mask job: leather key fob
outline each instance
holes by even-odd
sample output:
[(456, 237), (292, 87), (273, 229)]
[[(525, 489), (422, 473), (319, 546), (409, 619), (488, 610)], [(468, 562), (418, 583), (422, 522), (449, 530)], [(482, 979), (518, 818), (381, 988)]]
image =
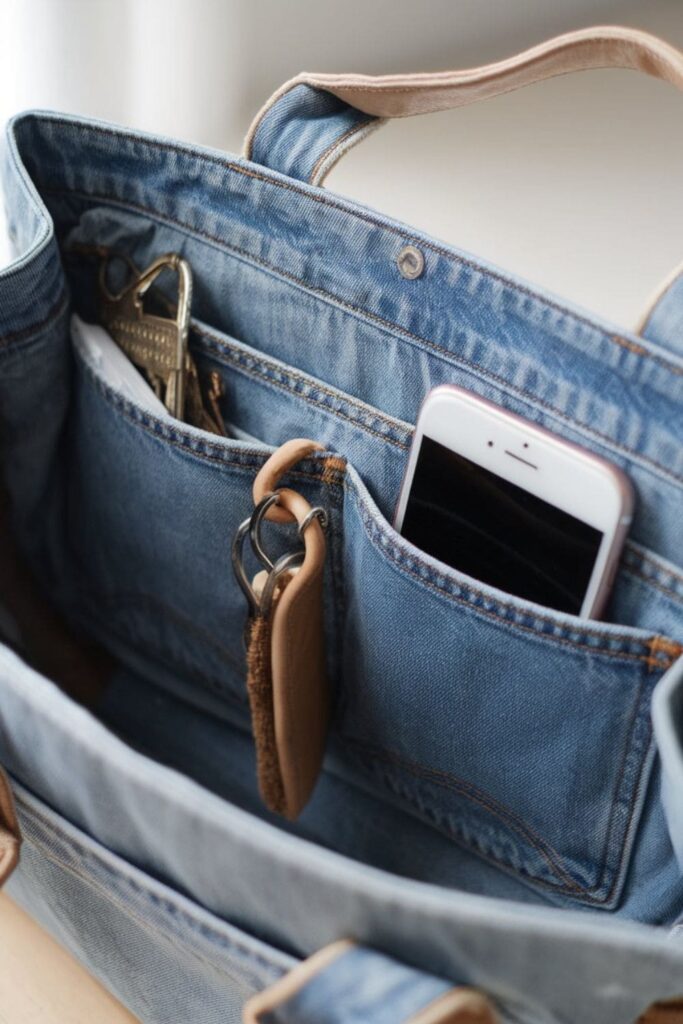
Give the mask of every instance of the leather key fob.
[[(268, 606), (254, 615), (249, 626), (247, 657), (247, 681), (256, 749), (259, 787), (263, 800), (269, 809), (290, 819), (297, 817), (310, 797), (322, 764), (329, 721), (330, 700), (325, 661), (323, 610), (323, 580), (326, 545), (324, 532), (318, 520), (309, 517), (303, 533), (305, 550), (301, 564), (279, 577)], [(309, 503), (295, 491), (283, 489), (279, 492), (281, 506), (292, 512), (299, 523), (303, 523), (311, 511)], [(255, 593), (261, 594), (269, 573), (259, 573), (253, 583)]]

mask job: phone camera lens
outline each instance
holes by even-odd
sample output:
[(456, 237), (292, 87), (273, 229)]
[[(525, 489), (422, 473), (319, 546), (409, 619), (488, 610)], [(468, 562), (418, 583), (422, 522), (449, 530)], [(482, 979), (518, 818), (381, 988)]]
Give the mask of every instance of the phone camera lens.
[(488, 443), (488, 447), (493, 447), (494, 443), (493, 441), (489, 440)]

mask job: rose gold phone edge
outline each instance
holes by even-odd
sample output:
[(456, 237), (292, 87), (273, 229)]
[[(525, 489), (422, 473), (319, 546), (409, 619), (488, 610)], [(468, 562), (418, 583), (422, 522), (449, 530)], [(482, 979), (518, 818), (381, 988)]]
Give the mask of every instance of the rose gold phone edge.
[[(393, 521), (394, 529), (401, 534), (422, 437), (432, 435), (420, 428), (428, 408), (436, 396), (452, 394), (500, 420), (542, 438), (551, 445), (569, 453), (579, 462), (597, 469), (611, 480), (620, 500), (620, 513), (610, 539), (608, 551), (602, 568), (600, 580), (588, 606), (587, 599), (593, 584), (598, 562), (597, 556), (581, 608), (576, 617), (598, 620), (604, 611), (612, 591), (622, 552), (632, 521), (635, 503), (635, 491), (627, 474), (608, 460), (553, 432), (453, 383), (436, 386), (427, 394), (420, 407), (405, 469), (403, 474)], [(450, 450), (462, 455), (458, 447), (450, 446)], [(529, 600), (518, 595), (509, 594), (518, 600)], [(455, 566), (448, 566), (458, 572), (462, 572)], [(558, 610), (557, 614), (573, 614)]]

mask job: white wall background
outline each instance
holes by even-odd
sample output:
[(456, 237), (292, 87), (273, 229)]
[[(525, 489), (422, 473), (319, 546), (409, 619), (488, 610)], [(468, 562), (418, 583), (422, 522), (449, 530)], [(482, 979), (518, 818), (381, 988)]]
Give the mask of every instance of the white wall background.
[(425, 0), (117, 0), (0, 0), (0, 117), (3, 121), (16, 110), (38, 106), (84, 113), (225, 148), (238, 148), (252, 114), (278, 85), (301, 70), (385, 72), (450, 67), (492, 59), (571, 27), (614, 18), (631, 4), (618, 0)]
[[(571, 27), (607, 22), (636, 24), (683, 46), (683, 0), (373, 0), (17, 0), (0, 0), (0, 121), (26, 107), (61, 108), (236, 151), (255, 110), (280, 83), (300, 70), (381, 72), (453, 68), (496, 59)], [(634, 322), (650, 288), (683, 256), (683, 201), (679, 184), (683, 168), (683, 98), (662, 84), (627, 72), (597, 72), (554, 81), (474, 107), (387, 126), (350, 154), (332, 174), (327, 185), (488, 258), (623, 324)]]

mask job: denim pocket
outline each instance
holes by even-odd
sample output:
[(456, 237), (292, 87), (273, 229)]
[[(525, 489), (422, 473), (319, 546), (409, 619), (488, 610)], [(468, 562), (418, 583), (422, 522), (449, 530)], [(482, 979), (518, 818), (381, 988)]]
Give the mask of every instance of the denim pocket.
[(344, 552), (345, 614), (343, 633), (343, 696), (339, 717), (338, 770), (353, 773), (368, 786), (378, 788), (463, 846), (554, 896), (610, 909), (618, 903), (653, 761), (649, 708), (653, 686), (681, 649), (679, 644), (635, 627), (590, 622), (546, 610), (488, 588), (426, 557), (394, 532), (378, 511), (352, 471), (345, 497)]
[(241, 442), (225, 442), (175, 423), (157, 420), (109, 391), (85, 366), (79, 364), (67, 446), (66, 540), (53, 578), (61, 581), (60, 603), (69, 617), (143, 675), (185, 692), (228, 715), (246, 716), (243, 637), (245, 604), (230, 567), (230, 546), (235, 527), (252, 508), (250, 489), (256, 467), (264, 460), (260, 450)]
[[(651, 628), (649, 618), (656, 607), (665, 631), (680, 621), (681, 599), (658, 605), (656, 582), (641, 574), (631, 600), (621, 602), (637, 624), (643, 614), (647, 627), (594, 623), (549, 611), (482, 586), (420, 553), (391, 529), (353, 468), (343, 480), (325, 475), (324, 460), (313, 460), (299, 469), (293, 484), (331, 511), (330, 564), (326, 588), (328, 645), (338, 698), (330, 770), (409, 812), (455, 842), (555, 899), (611, 909), (618, 904), (646, 792), (653, 753), (648, 708), (653, 687), (680, 647)], [(160, 424), (119, 399), (82, 370), (74, 412), (69, 515), (71, 546), (82, 564), (72, 603), (86, 623), (147, 675), (224, 715), (237, 714), (246, 722), (242, 633), (246, 606), (229, 570), (228, 548), (234, 528), (251, 506), (251, 482), (269, 449), (231, 440), (216, 440), (178, 424)], [(253, 410), (249, 430), (277, 430), (279, 404), (260, 403)], [(297, 432), (317, 434), (319, 405), (299, 401)], [(328, 415), (347, 432), (366, 430), (367, 423), (349, 425), (338, 407)]]
[[(92, 972), (139, 1018), (150, 1024), (171, 1024), (178, 1021), (200, 1021), (204, 1024), (240, 1024), (243, 1004), (250, 996), (272, 983), (293, 965), (293, 959), (213, 915), (173, 889), (141, 871), (95, 841), (16, 783), (14, 790), (24, 840), (20, 865), (7, 890)], [(111, 956), (114, 948), (122, 955)]]

